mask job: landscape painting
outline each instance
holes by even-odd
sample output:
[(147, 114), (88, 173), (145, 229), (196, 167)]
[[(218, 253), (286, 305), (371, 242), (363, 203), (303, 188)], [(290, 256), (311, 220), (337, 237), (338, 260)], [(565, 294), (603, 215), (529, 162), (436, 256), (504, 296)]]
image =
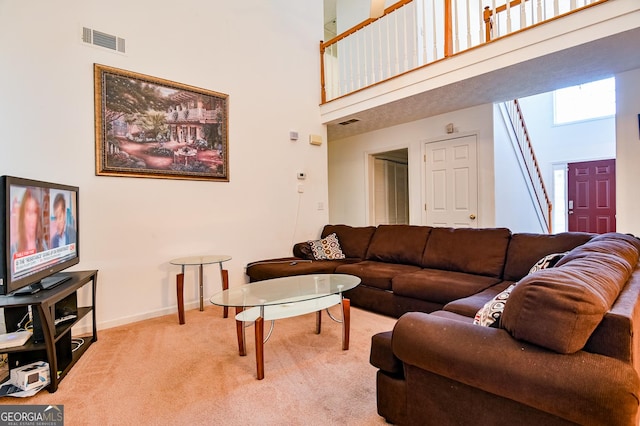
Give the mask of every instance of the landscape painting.
[(223, 181), (229, 182), (228, 157), (228, 95), (94, 63), (95, 126), (96, 134), (96, 175)]

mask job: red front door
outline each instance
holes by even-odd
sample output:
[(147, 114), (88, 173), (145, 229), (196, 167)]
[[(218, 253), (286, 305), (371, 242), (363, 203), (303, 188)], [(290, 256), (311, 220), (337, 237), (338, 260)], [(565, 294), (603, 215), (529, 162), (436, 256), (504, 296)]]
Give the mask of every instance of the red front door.
[(568, 224), (569, 231), (573, 231), (597, 233), (616, 232), (615, 159), (597, 161), (574, 163), (568, 163)]

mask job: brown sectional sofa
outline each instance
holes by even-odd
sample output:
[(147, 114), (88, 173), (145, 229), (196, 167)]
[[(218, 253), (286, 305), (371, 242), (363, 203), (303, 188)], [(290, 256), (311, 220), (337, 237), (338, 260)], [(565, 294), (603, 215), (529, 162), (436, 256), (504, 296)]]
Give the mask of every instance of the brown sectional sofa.
[[(345, 273), (359, 276), (363, 283), (346, 294), (352, 305), (399, 318), (394, 330), (373, 336), (370, 361), (377, 369), (377, 412), (390, 423), (454, 425), (478, 424), (505, 425), (636, 425), (640, 395), (640, 339), (637, 332), (640, 319), (640, 292), (639, 239), (615, 233), (598, 236), (583, 233), (539, 234), (512, 233), (507, 229), (462, 229), (399, 225), (381, 225), (377, 227), (352, 227), (344, 225), (326, 225), (321, 237), (336, 233), (346, 259), (312, 261), (306, 242), (294, 245), (293, 256), (248, 264), (247, 273), (252, 281), (290, 275), (314, 273)], [(474, 315), (496, 295), (515, 283), (496, 328), (473, 324)], [(529, 274), (530, 267), (547, 254), (569, 252), (553, 267)]]

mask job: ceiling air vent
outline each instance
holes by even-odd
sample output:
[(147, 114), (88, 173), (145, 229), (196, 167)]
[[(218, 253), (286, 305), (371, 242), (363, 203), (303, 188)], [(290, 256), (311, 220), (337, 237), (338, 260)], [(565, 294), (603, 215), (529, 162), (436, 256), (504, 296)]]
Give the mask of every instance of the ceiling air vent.
[(125, 39), (109, 34), (85, 27), (82, 27), (82, 41), (85, 43), (101, 47), (122, 53), (125, 53)]
[(338, 123), (341, 125), (347, 125), (352, 124), (356, 122), (360, 121), (360, 119), (354, 118)]

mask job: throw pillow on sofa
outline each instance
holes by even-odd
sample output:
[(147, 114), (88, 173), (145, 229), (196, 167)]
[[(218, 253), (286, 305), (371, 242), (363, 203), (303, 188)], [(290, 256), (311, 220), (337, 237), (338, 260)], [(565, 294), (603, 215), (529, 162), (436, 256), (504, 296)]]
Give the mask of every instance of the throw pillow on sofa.
[(484, 305), (475, 315), (473, 323), (478, 325), (497, 328), (499, 325), (499, 319), (503, 311), (507, 300), (512, 290), (516, 284), (512, 284), (506, 289), (497, 295)]
[(321, 239), (309, 241), (307, 242), (311, 249), (314, 260), (328, 260), (345, 259), (345, 256), (342, 250), (338, 239), (336, 233), (332, 233)]
[[(478, 325), (499, 328), (499, 321), (510, 293), (517, 283), (512, 285), (497, 295), (488, 302), (476, 313), (473, 323)], [(534, 264), (530, 269), (529, 274), (548, 268), (554, 267), (558, 262), (567, 252), (562, 253), (554, 253), (545, 256)]]
[(556, 253), (550, 254), (545, 256), (533, 265), (529, 271), (529, 275), (537, 271), (553, 267), (568, 253), (564, 252), (562, 253)]

